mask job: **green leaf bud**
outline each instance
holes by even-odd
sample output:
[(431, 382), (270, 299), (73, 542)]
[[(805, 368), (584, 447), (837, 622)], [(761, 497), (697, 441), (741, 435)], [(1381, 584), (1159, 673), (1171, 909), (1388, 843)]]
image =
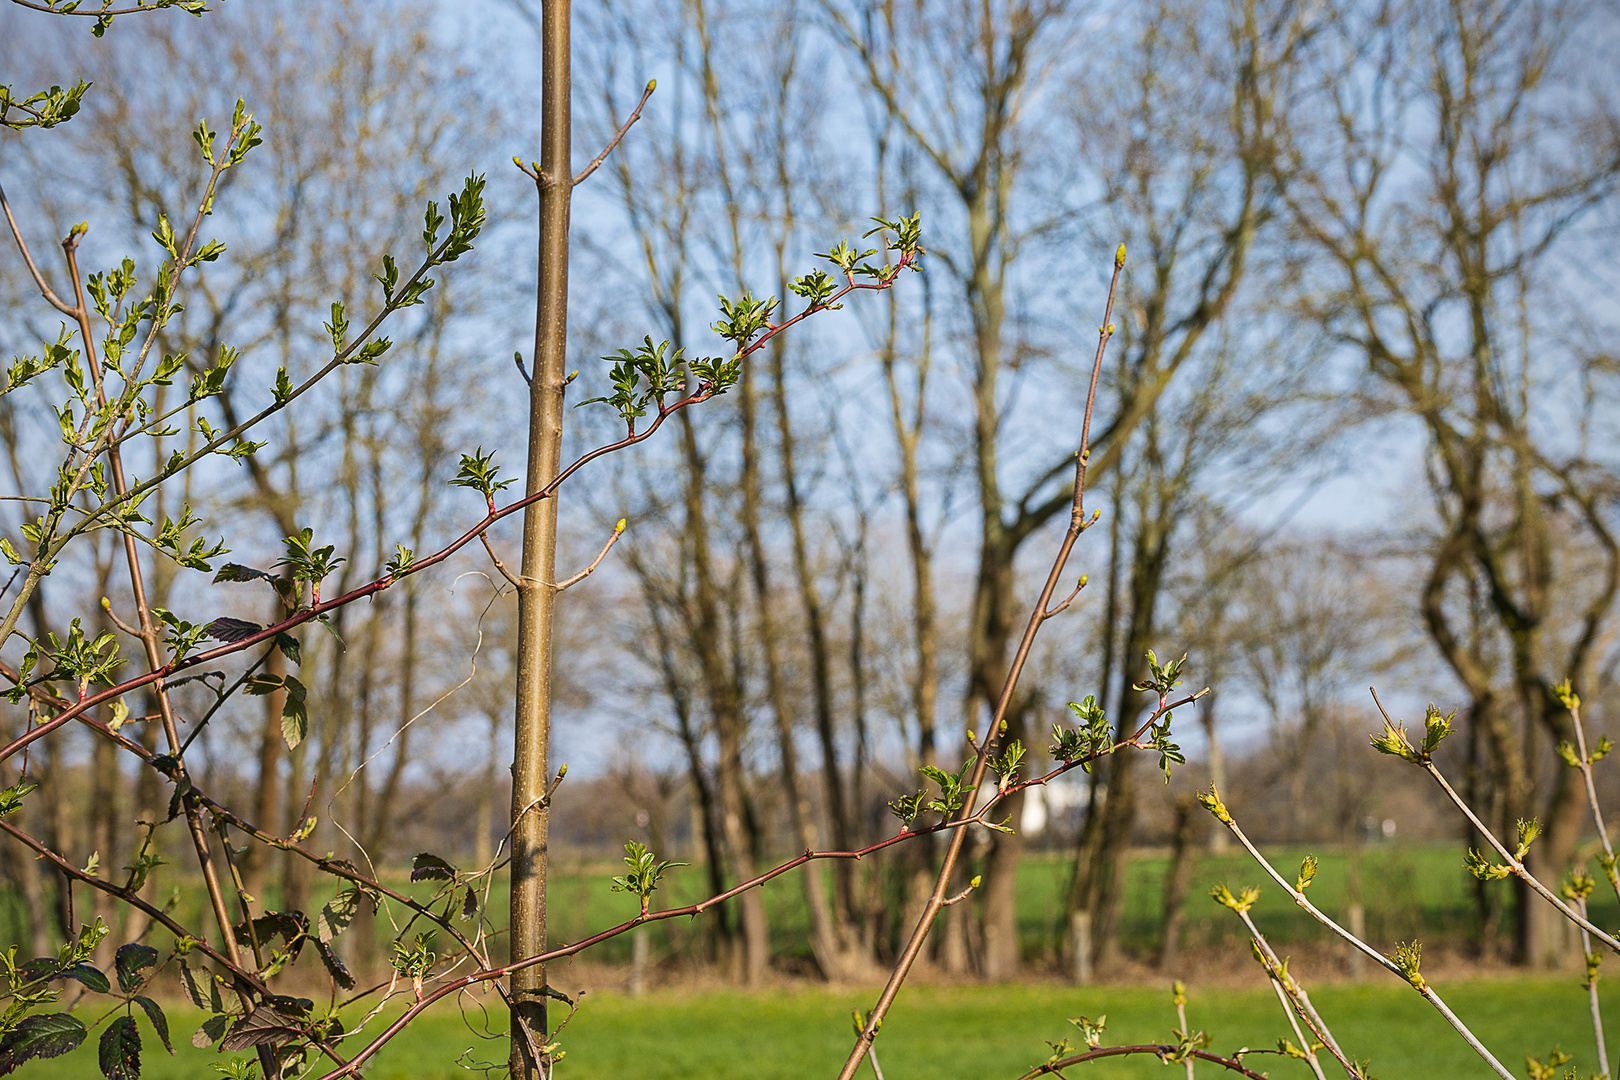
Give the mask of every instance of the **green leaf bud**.
[(1233, 819), (1220, 799), (1216, 790), (1212, 787), (1209, 791), (1197, 793), (1196, 797), (1199, 803), (1219, 820), (1226, 824), (1231, 824)]
[(1421, 991), (1426, 988), (1426, 982), (1420, 973), (1421, 951), (1421, 942), (1413, 941), (1408, 943), (1398, 944), (1392, 959), (1401, 973), (1413, 987)]
[(1308, 888), (1316, 876), (1318, 868), (1318, 861), (1316, 856), (1308, 854), (1303, 859), (1296, 886), (1298, 890), (1302, 892)]

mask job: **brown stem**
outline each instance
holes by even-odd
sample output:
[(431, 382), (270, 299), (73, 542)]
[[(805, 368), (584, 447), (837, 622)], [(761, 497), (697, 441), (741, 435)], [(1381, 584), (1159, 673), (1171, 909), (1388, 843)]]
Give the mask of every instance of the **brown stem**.
[(624, 532), (625, 523), (622, 518), (602, 549), (589, 565), (571, 577), (555, 586), (556, 591), (560, 592), (583, 580), (590, 575), (597, 569)]
[(656, 87), (656, 80), (650, 80), (646, 86), (636, 107), (599, 154), (580, 172), (573, 177), (572, 184), (577, 186), (585, 181), (606, 159), (616, 147), (633, 124), (639, 120), (644, 106)]

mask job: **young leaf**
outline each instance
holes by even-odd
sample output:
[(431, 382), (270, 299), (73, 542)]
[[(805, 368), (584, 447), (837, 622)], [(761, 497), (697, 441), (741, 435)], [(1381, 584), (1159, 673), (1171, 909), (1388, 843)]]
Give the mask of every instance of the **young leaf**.
[(1426, 981), (1419, 971), (1421, 959), (1421, 942), (1413, 941), (1409, 943), (1398, 943), (1392, 958), (1401, 973), (1413, 987), (1421, 991), (1426, 987)]
[(1308, 854), (1303, 859), (1297, 881), (1296, 888), (1302, 892), (1308, 888), (1316, 876), (1318, 868), (1318, 860), (1316, 856)]

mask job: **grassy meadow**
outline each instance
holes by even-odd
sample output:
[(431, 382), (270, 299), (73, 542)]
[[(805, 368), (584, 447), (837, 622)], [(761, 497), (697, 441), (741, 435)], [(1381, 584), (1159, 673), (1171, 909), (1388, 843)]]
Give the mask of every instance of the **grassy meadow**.
[[(689, 980), (680, 957), (700, 925), (682, 918), (650, 927), (656, 990), (638, 999), (605, 989), (590, 994), (563, 1034), (562, 1077), (823, 1077), (833, 1074), (850, 1044), (850, 1009), (871, 1007), (875, 986), (830, 989), (785, 977), (774, 987), (749, 994), (716, 986), (712, 976)], [(1485, 1070), (1436, 1014), (1404, 985), (1374, 970), (1363, 983), (1344, 982), (1342, 965), (1318, 928), (1242, 855), (1198, 858), (1187, 904), (1183, 972), (1191, 985), (1190, 1024), (1211, 1033), (1213, 1050), (1272, 1047), (1289, 1029), (1247, 955), (1237, 920), (1206, 898), (1213, 883), (1263, 885), (1255, 919), (1281, 950), (1301, 957), (1295, 966), (1345, 1047), (1371, 1061), (1378, 1078), (1484, 1076)], [(1032, 855), (1021, 869), (1019, 923), (1035, 982), (1009, 985), (912, 985), (884, 1026), (878, 1053), (887, 1078), (1013, 1077), (1047, 1057), (1046, 1042), (1075, 1034), (1066, 1017), (1107, 1013), (1110, 1044), (1168, 1039), (1175, 1017), (1162, 977), (1137, 964), (1140, 983), (1076, 987), (1052, 981), (1055, 923), (1069, 871), (1066, 860)], [(1421, 939), (1427, 964), (1450, 1002), (1512, 1069), (1560, 1044), (1586, 1072), (1593, 1070), (1590, 1026), (1577, 976), (1475, 975), (1458, 962), (1472, 925), (1472, 895), (1456, 848), (1388, 845), (1362, 851), (1368, 937), (1386, 951), (1398, 940)], [(373, 1080), (450, 1078), (500, 1058), (505, 1019), (495, 996), (468, 995), (425, 1016), (364, 1071)], [(614, 866), (603, 862), (559, 868), (550, 887), (553, 940), (574, 940), (628, 918), (635, 901), (607, 888)], [(1160, 942), (1164, 857), (1144, 851), (1131, 862), (1123, 921), (1125, 951), (1140, 960), (1153, 956)], [(189, 1047), (199, 1014), (169, 1001), (177, 1058), (161, 1052), (147, 1030), (144, 1077), (208, 1077), (219, 1055)], [(803, 887), (790, 877), (768, 886), (764, 895), (783, 971), (803, 952)], [(1345, 852), (1323, 851), (1312, 897), (1335, 914), (1346, 904), (1349, 873)], [(56, 1061), (30, 1063), (24, 1074), (51, 1079), (95, 1075), (93, 1045)], [(674, 870), (657, 907), (698, 900), (705, 879), (698, 867)], [(1089, 1074), (1112, 1077), (1165, 1076), (1161, 1062), (1143, 1057), (1088, 1065)], [(559, 988), (624, 983), (599, 965), (573, 974), (561, 964), (552, 976)], [(1308, 1076), (1301, 1063), (1261, 1054), (1250, 1063), (1275, 1077)], [(628, 936), (592, 952), (592, 965), (628, 961)], [(1613, 898), (1599, 895), (1592, 907), (1600, 924), (1620, 921)], [(1297, 866), (1302, 849), (1272, 852), (1285, 874)], [(183, 918), (200, 900), (200, 890), (185, 890), (175, 901)], [(339, 944), (350, 960), (358, 960), (358, 924)], [(376, 920), (377, 952), (386, 956), (387, 913)], [(165, 974), (154, 989), (167, 999), (179, 990)], [(400, 873), (397, 885), (425, 898), (429, 885), (409, 885)], [(1620, 992), (1605, 1000), (1610, 1016), (1620, 1018)], [(506, 897), (496, 890), (491, 912), (503, 917)]]
[[(850, 1009), (870, 1007), (875, 988), (689, 992), (668, 989), (637, 999), (614, 993), (591, 994), (561, 1037), (566, 1053), (558, 1077), (586, 1080), (633, 1077), (639, 1080), (791, 1080), (834, 1076), (851, 1043)], [(880, 1034), (879, 1059), (888, 1080), (1014, 1077), (1049, 1054), (1045, 1043), (1074, 1033), (1067, 1016), (1107, 1014), (1107, 1045), (1168, 1039), (1176, 1018), (1167, 993), (1155, 987), (921, 986), (905, 991)], [(1489, 1072), (1434, 1012), (1404, 985), (1380, 977), (1361, 984), (1321, 985), (1311, 995), (1349, 1053), (1370, 1058), (1380, 1080), (1483, 1076)], [(1509, 1067), (1518, 1072), (1526, 1052), (1544, 1056), (1555, 1042), (1574, 1055), (1584, 1074), (1595, 1067), (1583, 992), (1573, 979), (1514, 978), (1440, 983), (1442, 994)], [(494, 995), (468, 1001), (465, 1018), (452, 1006), (430, 1014), (397, 1039), (365, 1073), (372, 1080), (445, 1080), (468, 1075), (465, 1067), (501, 1058), (504, 1044), (478, 1037), (504, 1028)], [(1214, 1051), (1271, 1047), (1287, 1030), (1274, 996), (1265, 989), (1200, 988), (1192, 986), (1188, 1021), (1211, 1034)], [(180, 1055), (171, 1058), (147, 1039), (143, 1076), (153, 1080), (206, 1077), (219, 1054), (191, 1049), (187, 1039), (200, 1017), (176, 1008), (171, 1018)], [(58, 1059), (28, 1064), (22, 1074), (42, 1080), (63, 1080), (96, 1074), (92, 1046)], [(1098, 1062), (1070, 1075), (1126, 1078), (1170, 1076), (1158, 1059), (1143, 1057)], [(1276, 1078), (1310, 1077), (1304, 1063), (1254, 1054), (1249, 1065)], [(1605, 997), (1610, 1016), (1620, 1016), (1620, 992)], [(1215, 1066), (1203, 1065), (1198, 1074), (1216, 1076)]]

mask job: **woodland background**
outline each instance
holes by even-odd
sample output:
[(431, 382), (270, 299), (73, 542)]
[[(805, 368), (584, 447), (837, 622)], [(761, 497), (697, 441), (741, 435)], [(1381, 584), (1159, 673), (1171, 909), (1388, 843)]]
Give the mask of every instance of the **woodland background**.
[[(894, 830), (885, 802), (915, 789), (919, 765), (958, 766), (1006, 671), (1014, 624), (1063, 518), (1091, 347), (1116, 244), (1129, 248), (1089, 481), (1104, 513), (1077, 553), (1087, 590), (1040, 641), (1009, 722), (1031, 748), (1086, 695), (1133, 727), (1147, 650), (1188, 657), (1188, 682), (1214, 691), (1176, 720), (1191, 761), (1169, 784), (1129, 754), (1009, 804), (1017, 831), (975, 843), (984, 888), (950, 910), (931, 963), (953, 975), (1127, 974), (1243, 943), (1205, 928), (1199, 887), (1234, 864), (1188, 793), (1213, 782), (1260, 842), (1330, 852), (1323, 886), (1381, 942), (1419, 930), (1462, 961), (1562, 964), (1575, 943), (1501, 883), (1474, 883), (1460, 866), (1471, 837), (1422, 785), (1372, 755), (1370, 681), (1407, 716), (1431, 699), (1461, 712), (1447, 764), (1493, 823), (1540, 815), (1549, 876), (1588, 854), (1551, 685), (1574, 679), (1592, 732), (1612, 730), (1620, 693), (1614, 610), (1620, 574), (1615, 241), (1620, 238), (1620, 21), (1605, 3), (1209, 3), (593, 2), (575, 8), (577, 144), (603, 143), (657, 78), (644, 118), (575, 201), (572, 322), (580, 399), (603, 392), (606, 354), (650, 335), (701, 354), (716, 347), (701, 314), (715, 292), (778, 295), (813, 253), (883, 217), (922, 212), (924, 275), (761, 353), (730, 398), (598, 469), (563, 497), (565, 564), (586, 565), (622, 516), (629, 531), (597, 572), (560, 601), (558, 760), (572, 765), (552, 813), (554, 937), (594, 923), (619, 846), (634, 838), (688, 864), (672, 887), (705, 894), (805, 846), (856, 848)], [(447, 480), (474, 445), (516, 469), (523, 452), (521, 349), (532, 310), (530, 196), (509, 159), (535, 142), (534, 12), (519, 3), (408, 5), (233, 3), (198, 23), (174, 12), (120, 21), (103, 44), (4, 11), (8, 78), (27, 85), (93, 80), (83, 113), (45, 144), (0, 131), (0, 174), (38, 251), (88, 217), (87, 264), (115, 262), (202, 183), (188, 130), (243, 96), (267, 128), (267, 142), (221, 192), (236, 211), (217, 220), (234, 259), (209, 268), (162, 348), (206, 361), (227, 344), (244, 352), (220, 405), (227, 416), (256, 410), (278, 366), (297, 376), (320, 360), (329, 300), (363, 295), (373, 253), (413, 234), (416, 208), (469, 172), (488, 172), (490, 224), (478, 258), (458, 263), (399, 332), (390, 366), (343, 369), (246, 464), (193, 470), (161, 499), (230, 520), (236, 559), (263, 566), (305, 525), (349, 555), (332, 592), (375, 575), (398, 538), (422, 551), (481, 508)], [(513, 601), (493, 566), (467, 558), (302, 633), (312, 736), (288, 753), (276, 698), (236, 699), (199, 737), (201, 784), (285, 831), (316, 813), (311, 846), (400, 871), (420, 849), (487, 865), (506, 827)], [(745, 895), (714, 917), (608, 953), (668, 975), (863, 977), (891, 958), (928, 886), (936, 853), (922, 842)], [(81, 729), (35, 747), (28, 829), (76, 860), (121, 866), (160, 798), (157, 780)], [(98, 901), (5, 844), (0, 935), (44, 954)], [(96, 559), (62, 566), (35, 597), (31, 634), (122, 590), (110, 537)], [(0, 398), (0, 435), (13, 477), (58, 438), (48, 405), (23, 391)], [(0, 351), (55, 337), (17, 258), (0, 258)], [(258, 854), (248, 868), (250, 894), (307, 909), (308, 864)], [(188, 617), (266, 617), (170, 572), (151, 601)], [(609, 417), (571, 409), (574, 445), (594, 445)], [(0, 531), (21, 547), (11, 503)]]

